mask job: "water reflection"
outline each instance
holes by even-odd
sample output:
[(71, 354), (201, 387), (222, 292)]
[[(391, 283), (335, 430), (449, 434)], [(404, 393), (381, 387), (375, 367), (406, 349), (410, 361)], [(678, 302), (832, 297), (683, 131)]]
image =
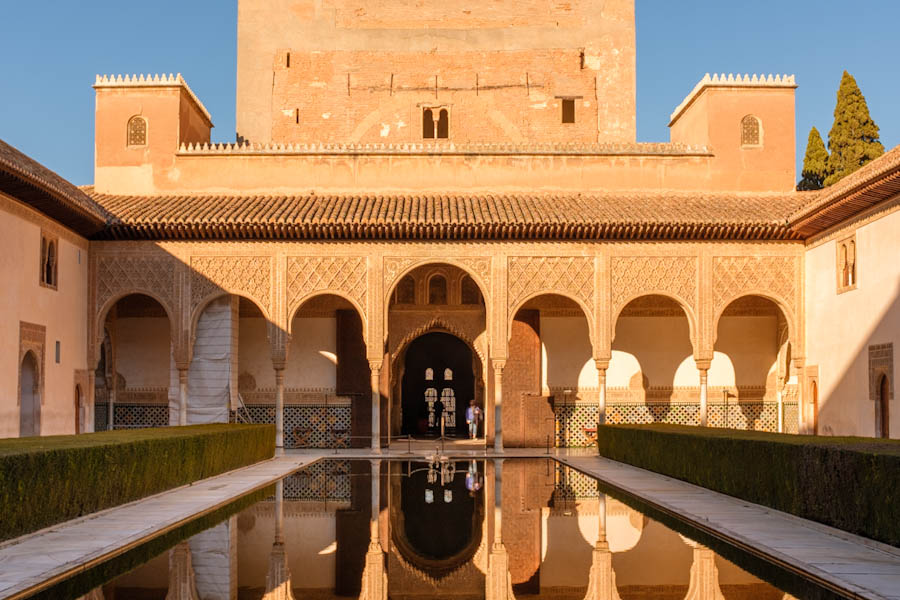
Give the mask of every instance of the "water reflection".
[(596, 481), (551, 460), (468, 461), (435, 458), (429, 461), (330, 461), (317, 463), (279, 483), (274, 499), (261, 502), (103, 587), (104, 598), (242, 599), (320, 599), (351, 597), (371, 600), (433, 598), (505, 600), (516, 597), (561, 600), (661, 600), (782, 599), (786, 595), (717, 555), (708, 548), (600, 492)]

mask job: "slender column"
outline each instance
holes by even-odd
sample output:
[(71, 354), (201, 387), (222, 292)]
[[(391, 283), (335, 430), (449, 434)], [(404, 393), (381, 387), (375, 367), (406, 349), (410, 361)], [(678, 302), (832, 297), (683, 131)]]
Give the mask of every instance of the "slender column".
[(365, 563), (361, 587), (360, 600), (387, 600), (387, 576), (383, 550), (380, 542), (379, 527), (380, 503), (380, 460), (371, 460), (371, 504), (370, 527), (370, 543), (365, 558)]
[(276, 448), (284, 448), (284, 368), (275, 368), (276, 394), (275, 402), (276, 438)]
[(709, 364), (708, 362), (702, 363), (698, 360), (698, 367), (700, 378), (700, 395), (699, 418), (701, 427), (708, 427), (708, 374)]
[(494, 426), (495, 430), (494, 443), (495, 452), (500, 453), (504, 452), (502, 436), (502, 375), (506, 362), (505, 360), (493, 360), (494, 376)]
[(187, 409), (188, 397), (188, 368), (178, 368), (179, 378), (179, 410), (178, 425), (183, 426), (188, 424), (188, 413)]
[(599, 528), (598, 543), (606, 544), (607, 540), (607, 497), (605, 493), (600, 492), (598, 498), (598, 526)]
[(502, 542), (502, 459), (494, 460), (493, 495), (494, 508), (493, 539), (488, 556), (488, 564), (486, 578), (486, 600), (514, 600), (514, 595), (512, 591), (509, 569), (509, 556)]
[(608, 361), (595, 360), (595, 362), (598, 374), (598, 417), (597, 421), (598, 425), (603, 425), (606, 421), (606, 373), (608, 366)]
[(370, 550), (375, 549), (381, 551), (379, 528), (380, 502), (380, 470), (381, 460), (371, 460), (371, 505), (370, 528)]
[(274, 540), (269, 560), (269, 568), (266, 580), (266, 590), (262, 600), (293, 600), (291, 585), (291, 578), (284, 543), (284, 521), (283, 506), (284, 484), (280, 479), (276, 484), (275, 501), (275, 531)]
[(111, 387), (109, 387), (108, 403), (107, 408), (107, 430), (114, 430), (114, 406), (116, 399), (116, 375), (113, 371), (112, 378), (112, 382)]
[(380, 361), (370, 361), (371, 381), (372, 428), (372, 432), (371, 447), (373, 451), (380, 452), (381, 444), (380, 422), (381, 418), (380, 401), (381, 397), (380, 390), (380, 376), (382, 364)]
[(502, 475), (503, 459), (494, 460), (494, 524), (493, 547), (494, 551), (502, 548)]
[(778, 389), (776, 393), (777, 407), (777, 432), (783, 433), (784, 425), (784, 412), (783, 391), (783, 387), (778, 383)]

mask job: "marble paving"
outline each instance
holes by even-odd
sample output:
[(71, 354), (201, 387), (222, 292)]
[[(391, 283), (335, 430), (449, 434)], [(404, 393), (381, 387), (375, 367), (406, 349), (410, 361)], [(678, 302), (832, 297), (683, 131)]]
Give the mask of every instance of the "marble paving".
[(641, 498), (647, 503), (719, 538), (746, 548), (754, 548), (757, 555), (781, 564), (812, 579), (824, 582), (856, 598), (879, 600), (900, 600), (900, 549), (841, 531), (836, 529), (641, 469), (599, 457), (560, 450), (553, 455), (562, 462), (602, 480), (627, 493)]

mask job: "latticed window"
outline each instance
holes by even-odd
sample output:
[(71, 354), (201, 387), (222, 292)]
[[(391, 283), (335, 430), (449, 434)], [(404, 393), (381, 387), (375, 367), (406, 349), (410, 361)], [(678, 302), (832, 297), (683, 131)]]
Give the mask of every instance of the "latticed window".
[(139, 116), (134, 116), (128, 121), (127, 130), (127, 142), (129, 146), (137, 146), (146, 145), (147, 141), (147, 120)]
[(744, 117), (741, 124), (741, 142), (742, 146), (757, 146), (761, 145), (761, 127), (759, 119), (753, 115), (749, 115)]
[(46, 235), (42, 234), (41, 239), (40, 278), (40, 283), (48, 287), (56, 288), (58, 284), (58, 253), (57, 240)]
[(395, 294), (395, 302), (399, 304), (415, 304), (415, 283), (412, 277), (407, 275), (398, 283)]
[(857, 253), (855, 240), (855, 236), (837, 242), (837, 283), (838, 293), (850, 290), (855, 288), (857, 283)]
[(429, 280), (428, 299), (428, 303), (433, 305), (438, 304), (447, 304), (447, 281), (442, 275), (436, 275)]
[(461, 303), (465, 305), (477, 305), (481, 304), (481, 296), (479, 288), (471, 278), (467, 275), (462, 279), (461, 288)]

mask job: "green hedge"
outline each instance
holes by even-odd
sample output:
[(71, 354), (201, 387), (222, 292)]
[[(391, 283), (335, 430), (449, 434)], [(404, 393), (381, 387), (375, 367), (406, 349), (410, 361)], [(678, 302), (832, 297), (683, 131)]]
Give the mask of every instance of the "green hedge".
[(135, 500), (270, 458), (274, 455), (275, 428), (270, 425), (245, 425), (216, 424), (195, 426), (113, 431), (73, 436), (53, 436), (0, 440), (0, 540), (10, 539), (57, 523)]
[(897, 546), (900, 540), (900, 440), (803, 436), (734, 430), (654, 424), (650, 425), (601, 425), (598, 434), (599, 453), (606, 457), (689, 482), (710, 489)]

